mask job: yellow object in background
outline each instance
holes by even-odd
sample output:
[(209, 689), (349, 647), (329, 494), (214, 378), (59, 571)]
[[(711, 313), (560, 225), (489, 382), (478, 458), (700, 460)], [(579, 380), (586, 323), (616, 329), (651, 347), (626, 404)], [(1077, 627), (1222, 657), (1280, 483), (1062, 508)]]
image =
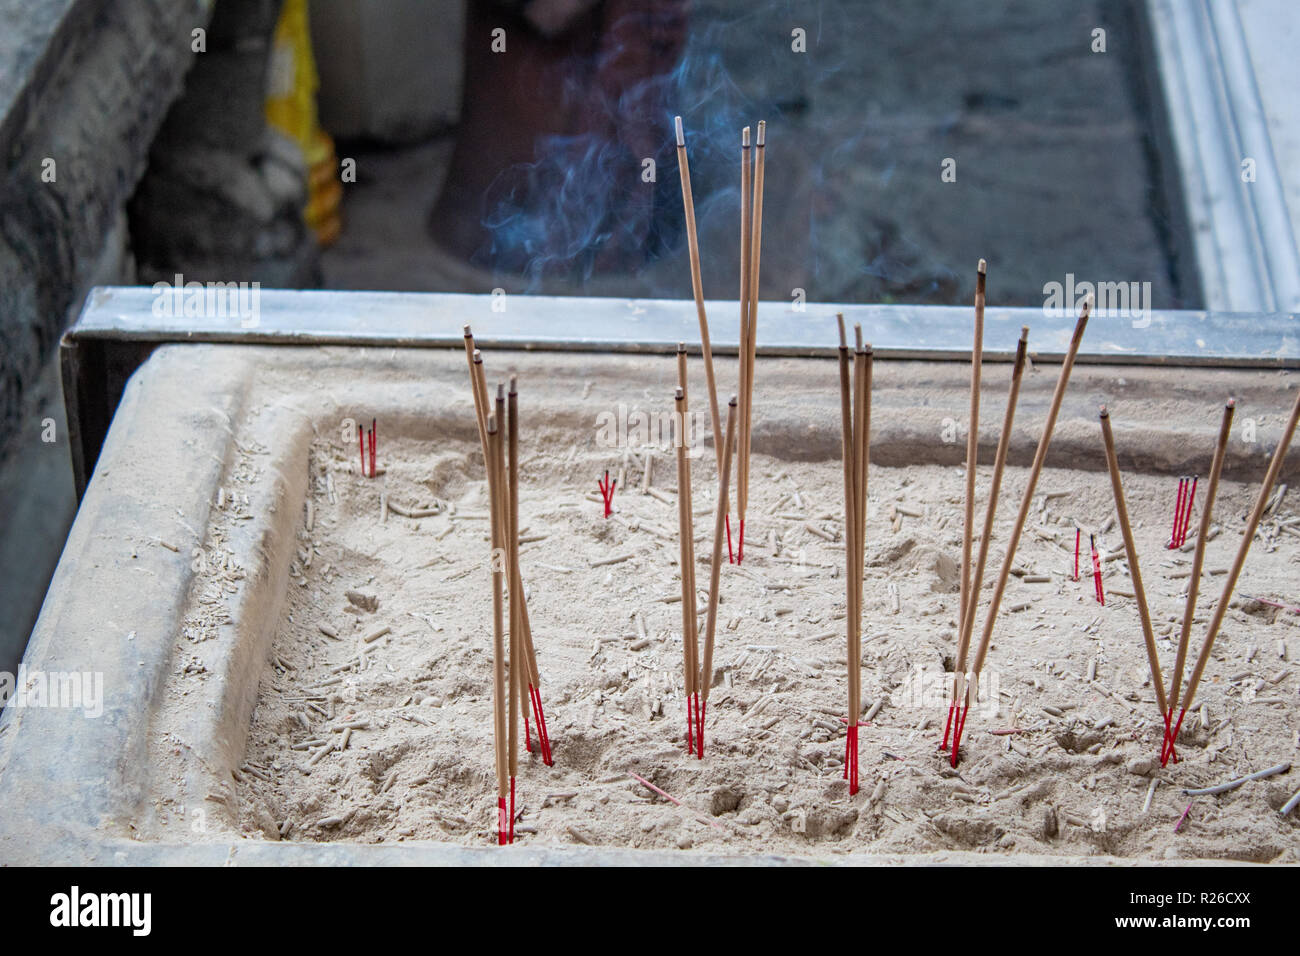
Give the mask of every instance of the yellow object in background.
[(307, 199), (303, 216), (322, 246), (332, 244), (341, 232), (340, 210), (342, 191), (333, 141), (319, 126), (316, 97), (319, 81), (311, 46), (308, 13), (308, 0), (285, 0), (274, 36), (270, 63), (265, 111), (269, 126), (293, 143), (301, 154), (307, 174)]

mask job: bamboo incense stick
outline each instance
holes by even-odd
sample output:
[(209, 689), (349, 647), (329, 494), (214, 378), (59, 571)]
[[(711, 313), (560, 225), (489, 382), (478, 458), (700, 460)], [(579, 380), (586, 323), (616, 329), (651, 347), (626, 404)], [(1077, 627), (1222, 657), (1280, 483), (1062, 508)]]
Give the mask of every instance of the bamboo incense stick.
[(1219, 433), (1211, 466), (1193, 558), (1193, 562), (1174, 666), (1168, 692), (1168, 710), (1165, 715), (1167, 731), (1172, 720), (1172, 712), (1179, 704), (1181, 687), (1190, 635), (1198, 594), (1213, 508), (1230, 435), (1235, 409), (1235, 401), (1230, 397), (1225, 404)]
[[(692, 497), (688, 431), (689, 413), (689, 394), (685, 343), (678, 343), (678, 379), (682, 397), (679, 438), (680, 452), (684, 457), (686, 481), (682, 483), (679, 475), (679, 505), (684, 494), (686, 514), (686, 537), (687, 561), (683, 568), (685, 592), (683, 601), (689, 604), (691, 628), (683, 634), (684, 642), (688, 642), (689, 658), (689, 670), (688, 677), (691, 690), (688, 694), (688, 738), (690, 734), (690, 722), (699, 718), (699, 699), (697, 681), (699, 665), (698, 615)], [(692, 741), (688, 740), (688, 753)]]
[[(509, 710), (510, 842), (513, 842), (513, 825), (515, 813), (515, 780), (518, 768), (518, 729), (520, 714), (523, 709), (525, 723), (527, 718), (522, 702), (527, 682), (522, 620), (523, 600), (521, 578), (519, 571), (518, 525), (518, 419), (517, 378), (511, 375), (506, 411), (506, 448), (507, 466), (505, 487), (506, 507), (506, 558), (508, 563), (509, 623)], [(502, 399), (499, 391), (497, 402), (498, 409), (502, 408)]]
[(489, 505), (492, 547), (491, 564), (493, 620), (493, 691), (498, 809), (498, 841), (500, 845), (506, 844), (508, 825), (506, 798), (508, 787), (506, 688), (506, 670), (504, 634), (503, 581), (504, 563), (500, 558), (504, 538), (500, 490), (502, 445), (496, 414), (490, 414), (486, 426), (489, 448), (487, 467), (489, 487)]
[(977, 275), (971, 371), (969, 428), (968, 433), (960, 591), (960, 621), (964, 621), (971, 594), (971, 569), (974, 514), (975, 482), (978, 454), (979, 423), (986, 280), (986, 261), (980, 258), (977, 268)]
[(1260, 489), (1259, 495), (1250, 515), (1236, 557), (1225, 581), (1221, 595), (1208, 627), (1206, 639), (1184, 692), (1177, 726), (1171, 731), (1170, 744), (1175, 742), (1185, 713), (1190, 708), (1230, 601), (1233, 592), (1274, 485), (1280, 472), (1300, 418), (1300, 390), (1297, 390), (1296, 399)]
[(675, 116), (675, 125), (677, 154), (684, 207), (692, 285), (700, 331), (716, 453), (722, 440), (714, 370), (708, 324), (703, 294), (698, 239), (688, 160), (681, 116)]
[(987, 560), (1005, 465), (1013, 430), (1014, 418), (1026, 362), (1028, 327), (1024, 326), (1021, 330), (996, 456), (973, 578), (970, 585), (969, 598), (959, 631), (959, 641), (952, 698), (942, 749), (947, 750), (955, 708), (964, 694), (965, 669)]
[(1101, 405), (1099, 415), (1105, 451), (1116, 511), (1127, 555), (1131, 580), (1145, 643), (1151, 677), (1156, 696), (1156, 702), (1162, 717), (1168, 713), (1168, 709), (1155, 638), (1150, 617), (1148, 604), (1141, 576), (1137, 552), (1128, 513), (1108, 410), (1106, 406)]
[[(864, 568), (865, 524), (870, 416), (870, 401), (873, 355), (870, 346), (864, 345), (861, 325), (855, 325), (854, 387), (855, 391), (854, 426), (855, 498), (855, 562), (853, 583), (858, 611), (861, 612)], [(857, 727), (861, 711), (861, 648), (860, 643), (861, 623), (860, 618), (855, 623), (856, 639), (852, 648), (850, 662), (853, 669), (850, 678), (852, 700), (849, 718), (851, 726)]]
[(722, 544), (725, 532), (725, 521), (729, 508), (729, 487), (732, 450), (734, 446), (737, 417), (737, 397), (733, 395), (728, 404), (728, 416), (723, 452), (719, 458), (721, 473), (719, 483), (719, 495), (715, 510), (714, 532), (702, 667), (699, 680), (700, 707), (697, 724), (697, 756), (702, 760), (704, 749), (704, 729), (709, 693), (712, 681), (712, 666), (717, 618)]
[[(750, 129), (747, 125), (742, 131), (740, 285), (739, 297), (740, 313), (740, 333), (738, 357), (738, 372), (739, 416), (743, 436), (749, 397), (747, 388), (750, 327), (750, 277), (752, 246), (753, 202), (752, 163), (752, 150), (750, 142)], [(743, 470), (738, 464), (736, 469), (737, 501), (742, 515), (747, 502), (742, 482)], [(730, 528), (728, 527), (729, 553), (730, 558)]]
[(757, 311), (761, 257), (765, 172), (765, 141), (766, 121), (759, 121), (755, 143), (755, 163), (753, 185), (753, 203), (751, 227), (748, 309), (749, 313), (746, 348), (740, 359), (746, 365), (744, 414), (741, 424), (740, 436), (738, 513), (740, 524), (737, 552), (737, 563), (743, 562), (746, 514), (748, 501), (750, 466), (750, 454), (752, 442), (752, 404), (757, 332)]
[(856, 567), (858, 558), (857, 535), (857, 485), (858, 481), (853, 407), (854, 397), (851, 381), (849, 351), (843, 314), (837, 314), (839, 338), (839, 372), (841, 400), (843, 478), (845, 491), (845, 525), (847, 609), (846, 659), (849, 671), (849, 682), (847, 712), (850, 718), (848, 736), (846, 742), (845, 777), (849, 777), (852, 745), (857, 725), (851, 720), (854, 710), (854, 647), (860, 645), (860, 608), (861, 590), (857, 585)]
[(476, 349), (470, 325), (464, 325), (464, 344), (469, 371), (476, 416), (476, 422), (481, 445), (486, 459), (487, 451), (486, 414), (484, 396), (480, 394), (476, 366), (476, 362), (481, 362)]
[[(693, 727), (698, 669), (697, 633), (698, 623), (695, 600), (693, 522), (690, 500), (690, 469), (683, 427), (679, 424), (676, 445), (678, 492), (679, 555), (681, 585), (684, 691), (686, 696), (688, 753), (694, 753), (695, 748)], [(685, 423), (687, 414), (687, 396), (684, 388), (678, 386), (675, 395), (675, 410), (678, 423)]]
[(1091, 309), (1092, 297), (1087, 296), (1064, 359), (1021, 503), (983, 626), (981, 637), (972, 669), (973, 679), (966, 684), (966, 696), (954, 734), (951, 757), (952, 767), (957, 765), (960, 741), (972, 697), (978, 693), (978, 678), (985, 660), (1015, 554), (1032, 503), (1034, 491), (1045, 460), (1060, 409)]

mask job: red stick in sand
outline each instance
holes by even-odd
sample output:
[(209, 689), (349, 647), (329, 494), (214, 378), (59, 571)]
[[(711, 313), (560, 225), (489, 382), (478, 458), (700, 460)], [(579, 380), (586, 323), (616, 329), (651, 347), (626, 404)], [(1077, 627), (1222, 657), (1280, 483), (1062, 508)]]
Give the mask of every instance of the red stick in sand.
[(366, 466), (366, 456), (365, 431), (362, 425), (358, 424), (357, 428), (358, 432), (358, 438), (360, 462), (361, 473), (364, 478), (368, 473)]
[(604, 474), (603, 482), (598, 479), (598, 488), (600, 489), (604, 503), (604, 517), (607, 518), (612, 514), (612, 500), (618, 479), (615, 479), (611, 482), (607, 469)]
[(376, 420), (372, 418), (372, 424), (369, 435), (370, 467), (370, 478), (376, 477)]
[(1096, 598), (1098, 602), (1104, 606), (1105, 602), (1102, 581), (1099, 554), (1095, 542), (1095, 536), (1090, 535), (1091, 550)]
[(733, 564), (737, 563), (733, 547), (730, 521), (730, 517), (728, 513), (725, 520), (726, 534), (728, 550), (729, 563)]
[(1189, 527), (1197, 488), (1198, 480), (1198, 476), (1193, 476), (1190, 488), (1184, 504), (1184, 509), (1182, 522), (1179, 534), (1179, 546), (1181, 547), (1186, 541), (1187, 534)]
[(1173, 549), (1179, 547), (1178, 536), (1178, 532), (1187, 483), (1187, 479), (1183, 477), (1179, 479), (1179, 483), (1175, 506), (1174, 516), (1171, 531), (1171, 537), (1167, 549)]
[(1077, 582), (1079, 579), (1079, 562), (1081, 539), (1081, 530), (1076, 526), (1076, 545), (1074, 555), (1074, 567), (1073, 580)]

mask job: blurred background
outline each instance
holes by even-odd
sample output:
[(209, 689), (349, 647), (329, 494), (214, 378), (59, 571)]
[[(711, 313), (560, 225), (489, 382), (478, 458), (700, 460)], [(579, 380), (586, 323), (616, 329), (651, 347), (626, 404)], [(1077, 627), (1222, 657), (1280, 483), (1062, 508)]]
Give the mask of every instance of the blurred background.
[[(0, 670), (15, 668), (75, 510), (56, 358), (58, 340), (94, 284), (257, 281), (266, 287), (691, 297), (672, 117), (684, 116), (708, 298), (732, 298), (738, 284), (740, 128), (768, 121), (762, 298), (788, 301), (958, 304), (970, 301), (976, 260), (988, 259), (990, 304), (1042, 306), (1046, 283), (1079, 280), (1149, 283), (1148, 309), (1293, 308), (1262, 278), (1236, 299), (1230, 270), (1206, 267), (1231, 253), (1205, 254), (1206, 208), (1223, 198), (1196, 178), (1206, 166), (1186, 145), (1200, 125), (1186, 101), (1207, 57), (1231, 58), (1221, 12), (1229, 10), (1256, 65), (1264, 110), (1293, 85), (1294, 22), (1284, 0), (940, 0), (907, 5), (885, 0), (252, 0), (0, 0), (0, 143), (6, 160), (0, 206), (0, 575), (10, 613), (0, 625)], [(1298, 153), (1290, 108), (1273, 134), (1287, 156)], [(1232, 174), (1240, 158), (1230, 144), (1220, 162)]]

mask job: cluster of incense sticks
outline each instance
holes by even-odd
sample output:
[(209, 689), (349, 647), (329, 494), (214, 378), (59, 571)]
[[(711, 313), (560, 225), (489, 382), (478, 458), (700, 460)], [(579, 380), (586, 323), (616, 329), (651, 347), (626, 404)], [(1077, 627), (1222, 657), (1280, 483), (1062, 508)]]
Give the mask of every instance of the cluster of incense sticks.
[(611, 480), (608, 470), (605, 470), (603, 480), (599, 479), (597, 483), (602, 497), (604, 510), (603, 516), (608, 519), (612, 513), (612, 503), (613, 497), (617, 483), (617, 479)]
[(1171, 549), (1179, 548), (1185, 543), (1197, 487), (1198, 478), (1196, 476), (1188, 477), (1180, 477), (1176, 501), (1170, 541), (1166, 548)]
[(858, 792), (858, 732), (861, 709), (861, 628), (865, 541), (865, 525), (869, 460), (873, 354), (869, 345), (864, 345), (861, 326), (855, 325), (855, 348), (850, 377), (850, 360), (844, 320), (842, 314), (837, 316), (839, 338), (839, 376), (841, 397), (842, 451), (845, 494), (845, 541), (846, 545), (848, 712), (844, 776), (848, 782), (850, 796)]
[[(358, 424), (358, 436), (361, 473), (363, 477), (376, 478), (376, 420), (372, 418), (372, 423), (367, 437), (366, 433), (362, 425)], [(367, 468), (367, 442), (369, 449), (369, 465)]]
[[(734, 449), (737, 456), (736, 477), (739, 526), (737, 543), (733, 549), (730, 514), (723, 514), (729, 561), (737, 564), (742, 562), (749, 489), (753, 391), (756, 348), (757, 307), (760, 269), (765, 168), (765, 145), (766, 123), (760, 121), (753, 148), (748, 126), (742, 132), (741, 215), (739, 377), (737, 394), (739, 405), (739, 437)], [(678, 163), (684, 209), (692, 285), (700, 332), (715, 450), (721, 474), (723, 438), (709, 330), (701, 279), (700, 253), (684, 128), (681, 116), (676, 116), (674, 122)]]
[(1100, 558), (1095, 539), (1095, 535), (1090, 535), (1090, 545), (1094, 582), (1095, 598), (1101, 605), (1105, 606), (1105, 600), (1102, 579), (1102, 574)]
[(712, 551), (702, 659), (699, 638), (698, 592), (696, 587), (691, 476), (687, 432), (689, 405), (687, 378), (686, 349), (684, 343), (677, 347), (678, 386), (675, 391), (674, 422), (678, 488), (679, 554), (683, 634), (684, 690), (687, 712), (687, 752), (702, 759), (704, 754), (705, 722), (713, 669), (713, 658), (720, 585), (721, 545), (728, 506), (731, 452), (735, 439), (738, 399), (733, 396), (729, 402), (725, 441), (721, 446), (718, 496), (715, 506), (714, 540)]
[(765, 162), (766, 121), (759, 121), (753, 150), (750, 146), (750, 129), (746, 126), (742, 132), (740, 283), (739, 298), (740, 316), (738, 393), (740, 397), (739, 420), (739, 439), (737, 449), (737, 512), (739, 523), (737, 547), (732, 559), (730, 515), (727, 520), (729, 558), (738, 564), (743, 563), (746, 515), (748, 506), (752, 428), (753, 381), (755, 369), (757, 318), (761, 256)]
[[(494, 732), (498, 789), (498, 841), (502, 844), (513, 842), (515, 783), (518, 766), (518, 727), (522, 718), (526, 750), (533, 752), (527, 705), (522, 704), (526, 692), (531, 703), (541, 758), (548, 767), (554, 763), (541, 698), (539, 673), (519, 561), (519, 424), (517, 380), (512, 376), (508, 395), (500, 384), (491, 409), (481, 353), (475, 348), (471, 329), (465, 326), (465, 344), (477, 421), (488, 479), (493, 599), (494, 671)], [(506, 621), (504, 595), (509, 592), (509, 617)]]
[[(950, 762), (954, 768), (958, 765), (960, 745), (971, 703), (977, 699), (979, 678), (985, 661), (1015, 555), (1033, 500), (1035, 489), (1047, 455), (1056, 422), (1091, 309), (1091, 296), (1083, 306), (1064, 358), (1012, 531), (984, 621), (976, 653), (967, 672), (967, 662), (1000, 488), (1026, 356), (1028, 329), (1022, 328), (1002, 430), (997, 451), (979, 552), (973, 575), (964, 590), (968, 597), (961, 609), (961, 624), (953, 690), (942, 748), (950, 751)], [(985, 263), (981, 259), (978, 272), (976, 303), (976, 338), (982, 338)], [(972, 388), (978, 388), (979, 376), (972, 372)], [(968, 489), (973, 495), (973, 483), (968, 481)]]
[(1184, 688), (1183, 677), (1213, 508), (1231, 429), (1236, 404), (1230, 398), (1225, 405), (1204, 502), (1173, 671), (1167, 694), (1164, 685), (1124, 497), (1108, 410), (1103, 405), (1099, 416), (1118, 517), (1123, 535), (1146, 645), (1151, 677), (1164, 726), (1160, 759), (1163, 767), (1171, 758), (1177, 762), (1176, 743), (1186, 712), (1190, 709), (1241, 571), (1300, 418), (1300, 395), (1299, 391), (1289, 418), (1265, 476), (1241, 539), (1238, 550), (1207, 628), (1204, 644)]

